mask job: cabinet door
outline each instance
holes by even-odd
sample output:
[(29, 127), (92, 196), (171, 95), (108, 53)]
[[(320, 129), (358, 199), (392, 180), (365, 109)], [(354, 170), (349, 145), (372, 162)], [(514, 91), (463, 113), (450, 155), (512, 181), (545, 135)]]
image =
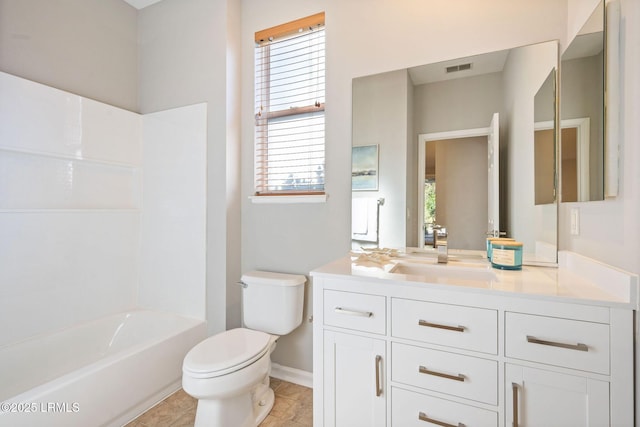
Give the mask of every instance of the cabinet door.
[(386, 425), (386, 408), (385, 341), (348, 334), (324, 331), (324, 424), (328, 427), (374, 427)]
[(506, 364), (506, 385), (505, 401), (506, 413), (506, 426), (521, 427), (568, 427), (609, 426), (609, 386), (608, 382), (590, 379), (582, 376), (565, 374), (539, 369)]

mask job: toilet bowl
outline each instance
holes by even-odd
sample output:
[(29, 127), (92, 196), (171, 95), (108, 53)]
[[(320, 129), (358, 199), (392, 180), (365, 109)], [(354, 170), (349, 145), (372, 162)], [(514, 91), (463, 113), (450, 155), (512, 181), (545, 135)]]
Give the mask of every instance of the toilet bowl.
[(277, 337), (263, 332), (242, 328), (237, 328), (220, 333), (205, 340), (194, 347), (185, 357), (183, 365), (183, 387), (186, 392), (198, 400), (195, 427), (206, 426), (253, 427), (262, 422), (273, 406), (274, 398), (273, 392), (269, 387), (269, 376), (271, 364), (270, 355), (274, 348)]
[(183, 375), (182, 382), (184, 391), (198, 400), (195, 423), (195, 427), (256, 427), (263, 421), (273, 406), (274, 394), (269, 385), (269, 376), (271, 369), (271, 353), (275, 347), (277, 338), (292, 331), (302, 323), (305, 276), (271, 272), (255, 271), (242, 275), (243, 324), (248, 328), (239, 328), (226, 331), (206, 339), (190, 350), (183, 361)]

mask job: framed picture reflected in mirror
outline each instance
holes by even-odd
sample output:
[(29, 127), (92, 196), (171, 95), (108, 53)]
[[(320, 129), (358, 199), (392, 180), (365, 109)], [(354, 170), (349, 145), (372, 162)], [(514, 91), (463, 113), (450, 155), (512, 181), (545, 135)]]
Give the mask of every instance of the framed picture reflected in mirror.
[(352, 191), (378, 191), (378, 145), (367, 145), (365, 146), (352, 146)]

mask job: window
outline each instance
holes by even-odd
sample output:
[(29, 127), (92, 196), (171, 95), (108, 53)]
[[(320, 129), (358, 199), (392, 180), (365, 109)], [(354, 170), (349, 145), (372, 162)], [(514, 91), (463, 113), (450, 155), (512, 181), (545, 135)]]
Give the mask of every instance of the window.
[(315, 15), (265, 30), (256, 33), (255, 68), (255, 177), (256, 195), (280, 195), (323, 194), (325, 177), (324, 111), (325, 107), (325, 58), (324, 13)]

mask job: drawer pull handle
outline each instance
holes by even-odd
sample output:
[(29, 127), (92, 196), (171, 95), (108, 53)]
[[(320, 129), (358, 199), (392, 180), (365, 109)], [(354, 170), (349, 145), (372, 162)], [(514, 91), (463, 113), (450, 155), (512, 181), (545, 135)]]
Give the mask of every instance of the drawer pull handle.
[(367, 311), (362, 311), (347, 309), (340, 307), (335, 307), (334, 311), (337, 313), (348, 315), (366, 317), (371, 317), (373, 316), (373, 312)]
[(453, 331), (460, 332), (464, 332), (466, 328), (463, 326), (451, 326), (428, 322), (424, 320), (419, 320), (418, 322), (419, 326), (422, 326), (435, 328)]
[(454, 424), (447, 423), (442, 421), (436, 420), (427, 416), (424, 412), (419, 412), (419, 420), (423, 421), (440, 426), (445, 427), (464, 427), (466, 426), (462, 423)]
[(379, 397), (382, 393), (380, 369), (382, 358), (380, 355), (376, 355), (375, 362), (376, 385), (376, 397)]
[(439, 377), (453, 380), (463, 382), (465, 381), (465, 376), (461, 374), (453, 375), (440, 372), (431, 370), (423, 366), (419, 366), (419, 373), (424, 374), (435, 376)]
[(526, 335), (527, 342), (537, 344), (550, 346), (563, 348), (580, 351), (588, 352), (588, 346), (582, 343), (572, 344), (563, 343), (539, 339), (532, 336)]
[(518, 384), (514, 382), (512, 384), (512, 397), (513, 421), (512, 426), (514, 427), (518, 427), (519, 423), (518, 406)]

